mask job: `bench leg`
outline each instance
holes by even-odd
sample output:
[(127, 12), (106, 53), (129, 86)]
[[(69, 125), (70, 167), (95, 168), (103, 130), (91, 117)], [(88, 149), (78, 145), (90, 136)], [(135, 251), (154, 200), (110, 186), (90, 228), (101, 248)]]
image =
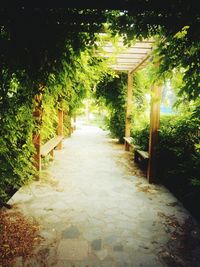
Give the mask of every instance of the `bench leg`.
[(50, 152), (51, 157), (53, 158), (54, 156), (54, 150), (53, 148)]
[(138, 163), (138, 156), (137, 151), (134, 151), (134, 162), (137, 163)]
[(56, 150), (61, 150), (62, 148), (62, 141), (56, 146)]
[(128, 143), (126, 141), (124, 147), (125, 147), (125, 151), (129, 151), (130, 149), (130, 147)]

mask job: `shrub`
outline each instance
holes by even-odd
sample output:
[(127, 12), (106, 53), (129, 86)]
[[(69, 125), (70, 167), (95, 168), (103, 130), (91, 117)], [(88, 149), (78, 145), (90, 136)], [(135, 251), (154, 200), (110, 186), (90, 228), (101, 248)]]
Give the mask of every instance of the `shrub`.
[(133, 126), (131, 133), (132, 138), (133, 136), (134, 144), (138, 146), (141, 150), (148, 151), (149, 135), (149, 123), (146, 121), (143, 122), (137, 126)]
[(200, 120), (192, 118), (190, 114), (185, 116), (173, 116), (169, 119), (168, 117), (161, 120), (161, 124), (159, 136), (158, 159), (159, 157), (159, 172), (158, 174), (160, 178), (165, 184), (169, 186), (172, 191), (176, 191), (183, 198), (188, 192), (188, 190), (192, 190), (193, 186), (198, 185), (193, 182), (194, 181), (200, 180), (198, 169), (200, 165), (200, 151), (196, 148), (199, 141), (200, 131), (199, 133)]
[(97, 85), (96, 92), (96, 96), (98, 100), (103, 102), (104, 101), (109, 111), (110, 115), (108, 118), (108, 128), (110, 131), (112, 136), (118, 138), (119, 142), (123, 142), (123, 138), (125, 133), (125, 114), (126, 116), (125, 109), (126, 98), (127, 82), (127, 74), (123, 73), (116, 77), (113, 77), (110, 75), (105, 76), (103, 80)]
[(42, 144), (46, 142), (50, 139), (54, 137), (58, 133), (56, 133), (58, 121), (58, 109), (55, 103), (55, 101), (53, 97), (51, 96), (46, 96), (45, 102), (44, 100), (43, 103), (43, 112), (42, 121), (43, 121), (41, 129)]
[(33, 161), (33, 154), (34, 148), (32, 142), (32, 132), (33, 128), (32, 115), (32, 111), (26, 106), (28, 105), (24, 105), (17, 109), (13, 112), (9, 110), (3, 114), (1, 118), (0, 141), (0, 171), (1, 175), (0, 184), (0, 199), (6, 200), (26, 181), (30, 180), (34, 172), (32, 167)]
[[(200, 137), (200, 118), (194, 118), (191, 114), (181, 115), (162, 116), (159, 131), (159, 143), (157, 149), (157, 156), (158, 162), (157, 171), (157, 176), (160, 182), (167, 186), (183, 203), (194, 215), (198, 217), (199, 213), (194, 202), (200, 201), (200, 177), (199, 173), (200, 159), (200, 147), (199, 143)], [(148, 146), (149, 130), (149, 125), (145, 122), (142, 127), (135, 128), (132, 132), (132, 136), (136, 145), (137, 145), (142, 149), (147, 150)]]
[(121, 110), (119, 106), (118, 110), (113, 110), (113, 113), (112, 111), (111, 116), (109, 122), (109, 127), (108, 127), (110, 131), (113, 136), (118, 138), (120, 143), (123, 143), (123, 138), (125, 135), (125, 112), (124, 108), (121, 108)]

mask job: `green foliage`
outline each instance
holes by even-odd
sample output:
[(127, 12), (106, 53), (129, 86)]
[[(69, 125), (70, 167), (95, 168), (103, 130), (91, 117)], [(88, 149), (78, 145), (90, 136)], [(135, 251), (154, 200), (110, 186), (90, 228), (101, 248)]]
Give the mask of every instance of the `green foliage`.
[(42, 124), (41, 131), (42, 143), (44, 143), (55, 136), (56, 136), (57, 133), (56, 132), (58, 121), (58, 109), (55, 105), (54, 97), (52, 96), (44, 96), (45, 99), (43, 101), (43, 112), (42, 119), (43, 123)]
[(170, 120), (161, 121), (161, 125), (158, 150), (159, 170), (158, 174), (160, 179), (182, 202), (193, 214), (195, 216), (200, 219), (198, 207), (195, 203), (198, 203), (200, 200), (200, 175), (199, 171), (200, 161), (200, 152), (199, 148), (200, 132), (200, 122), (199, 118), (194, 118), (191, 114), (187, 114), (184, 116), (170, 118)]
[(115, 110), (112, 111), (111, 114), (109, 122), (109, 129), (113, 137), (117, 137), (118, 138), (120, 143), (123, 143), (123, 138), (125, 135), (125, 111), (123, 107), (121, 109)]
[[(199, 41), (192, 42), (187, 34), (185, 38), (177, 38), (175, 34), (175, 36), (168, 36), (166, 41), (159, 41), (157, 50), (157, 54), (160, 59), (161, 64), (160, 65), (160, 73), (162, 76), (171, 73), (171, 71), (177, 68), (179, 69), (182, 68), (184, 69), (183, 76), (183, 82), (181, 87), (179, 90), (179, 95), (184, 95), (188, 100), (197, 99), (199, 96), (199, 90), (200, 80), (198, 72), (198, 69), (200, 66), (198, 59), (200, 55), (199, 52)], [(167, 52), (171, 56), (167, 58), (166, 56)]]
[[(62, 70), (63, 58), (69, 63), (71, 53), (70, 49), (73, 48), (77, 56), (83, 50), (85, 46), (92, 45), (96, 38), (95, 33), (100, 31), (102, 22), (105, 22), (105, 15), (103, 11), (70, 9), (64, 8), (28, 8), (24, 7), (12, 8), (1, 7), (0, 10), (1, 24), (0, 33), (1, 51), (0, 64), (1, 64), (14, 72), (19, 71), (25, 71), (30, 78), (35, 84), (42, 83), (44, 84), (48, 79), (50, 73), (58, 73), (61, 68)], [(96, 23), (93, 23), (95, 17), (97, 18)]]
[[(125, 121), (127, 85), (127, 73), (122, 73), (118, 77), (114, 77), (109, 75), (104, 78), (104, 80), (99, 83), (97, 87), (96, 94), (97, 98), (101, 101), (101, 97), (109, 110), (109, 120), (108, 127), (111, 132), (113, 136), (119, 138), (120, 142), (123, 142), (123, 138), (125, 133)], [(155, 79), (155, 68), (152, 64), (148, 64), (150, 65), (146, 68), (137, 72), (133, 77), (133, 97), (132, 101), (133, 111), (131, 116), (131, 120), (133, 123), (135, 130), (137, 126), (139, 136), (141, 137), (140, 134), (141, 127), (146, 127), (148, 118), (146, 111), (149, 108), (150, 104), (147, 98), (148, 94), (150, 97), (150, 91), (152, 84)], [(147, 149), (148, 143), (148, 135), (145, 143), (145, 147), (141, 138), (137, 138), (137, 134), (134, 130), (134, 137), (137, 141), (138, 145)], [(145, 138), (145, 128), (144, 130), (144, 140)]]
[(135, 1), (134, 7), (131, 7), (131, 1), (127, 1), (127, 10), (123, 12), (117, 11), (114, 12), (110, 11), (109, 16), (110, 28), (114, 33), (118, 33), (124, 36), (125, 43), (128, 43), (135, 38), (140, 39), (153, 37), (158, 40), (156, 49), (154, 51), (155, 61), (160, 63), (159, 72), (159, 76), (166, 77), (173, 70), (176, 68), (184, 68), (183, 78), (184, 82), (179, 90), (180, 94), (184, 94), (189, 100), (198, 98), (200, 90), (200, 77), (198, 73), (200, 53), (199, 49), (200, 21), (200, 11), (196, 1), (180, 1), (166, 1), (165, 4), (157, 1)]
[(137, 146), (142, 150), (147, 151), (148, 151), (149, 141), (149, 122), (144, 120), (145, 121), (141, 121), (141, 123), (134, 126), (134, 124), (131, 133), (131, 135), (134, 141), (132, 142)]
[(133, 76), (133, 97), (132, 102), (133, 100), (132, 111), (132, 123), (134, 130), (144, 128), (147, 126), (149, 119), (150, 101), (151, 93), (151, 89), (152, 85), (157, 78), (156, 75), (156, 69), (154, 65), (150, 63), (148, 66), (143, 69), (136, 72)]
[(71, 126), (72, 128), (71, 121), (71, 117), (65, 112), (64, 111), (63, 120), (63, 132), (65, 133), (63, 133), (65, 137), (69, 137), (71, 134)]
[[(70, 62), (71, 47), (78, 56), (85, 47), (95, 45), (96, 33), (102, 32), (104, 23), (111, 34), (119, 34), (123, 36), (126, 44), (132, 40), (152, 37), (153, 36), (161, 36), (156, 52), (161, 64), (161, 73), (170, 71), (176, 67), (183, 67), (186, 71), (184, 74), (185, 85), (181, 89), (191, 98), (197, 98), (199, 94), (199, 77), (198, 73), (199, 67), (199, 38), (200, 34), (199, 30), (200, 14), (197, 2), (193, 1), (169, 1), (164, 4), (157, 1), (135, 1), (133, 6), (130, 0), (123, 3), (114, 3), (115, 7), (120, 5), (120, 10), (85, 9), (53, 8), (27, 8), (23, 7), (13, 8), (8, 8), (2, 7), (0, 10), (1, 23), (0, 40), (1, 52), (0, 63), (3, 68), (8, 68), (14, 73), (17, 71), (25, 71), (35, 84), (44, 83), (48, 80), (49, 73), (57, 73), (62, 69), (63, 59), (64, 57), (66, 62)], [(39, 86), (35, 86), (36, 91)]]
[[(182, 200), (187, 207), (197, 215), (197, 211), (192, 203), (199, 198), (200, 192), (200, 177), (199, 173), (200, 159), (200, 121), (199, 117), (193, 117), (193, 113), (187, 113), (183, 115), (170, 115), (161, 117), (161, 123), (159, 133), (159, 144), (157, 148), (157, 158), (158, 162), (157, 167), (158, 171), (157, 175), (160, 181), (166, 185), (176, 196)], [(144, 127), (134, 129), (132, 135), (134, 139), (134, 143), (140, 146), (141, 149), (147, 150), (148, 146), (149, 128), (147, 122)]]
[(110, 112), (108, 128), (113, 136), (118, 138), (120, 142), (123, 142), (124, 133), (125, 129), (125, 109), (127, 85), (127, 74), (123, 73), (117, 77), (113, 77), (109, 75), (106, 76), (102, 81), (98, 83), (96, 90), (96, 95), (97, 99), (102, 99), (104, 100), (106, 105)]
[(1, 113), (0, 118), (0, 122), (1, 126), (0, 131), (0, 170), (1, 174), (0, 185), (0, 197), (5, 199), (24, 183), (25, 179), (26, 181), (30, 180), (34, 172), (32, 165), (32, 157), (34, 149), (33, 147), (32, 140), (33, 121), (32, 114), (32, 104), (29, 103), (29, 97), (26, 97), (26, 93), (23, 98), (20, 93), (23, 92), (23, 86), (18, 83), (20, 82), (12, 78), (11, 78), (10, 82), (4, 87), (4, 91), (7, 95), (6, 101), (1, 97), (0, 106)]
[[(8, 191), (12, 191), (20, 186), (26, 178), (27, 181), (33, 173), (33, 169), (30, 167), (32, 159), (32, 155), (33, 149), (31, 132), (33, 128), (32, 109), (32, 100), (31, 96), (27, 94), (25, 89), (28, 84), (20, 82), (16, 75), (12, 74), (8, 71), (2, 70), (1, 77), (1, 85), (0, 108), (0, 126), (1, 124), (0, 133), (0, 173), (1, 171), (0, 192), (1, 196), (6, 197)], [(25, 78), (23, 74), (19, 76), (22, 82)]]
[[(117, 10), (52, 8), (28, 8), (24, 7), (12, 8), (0, 7), (1, 22), (0, 27), (0, 121), (0, 154), (1, 190), (0, 194), (5, 196), (7, 188), (11, 185), (17, 187), (30, 177), (33, 172), (31, 161), (34, 152), (32, 145), (32, 131), (38, 132), (41, 126), (32, 120), (33, 103), (32, 99), (38, 92), (54, 98), (44, 103), (43, 134), (47, 140), (55, 131), (55, 121), (50, 121), (50, 114), (54, 114), (57, 107), (61, 106), (70, 117), (80, 105), (82, 98), (87, 95), (87, 90), (94, 88), (98, 80), (103, 81), (97, 86), (102, 88), (102, 93), (97, 89), (98, 98), (102, 95), (110, 109), (111, 118), (110, 123), (110, 128), (119, 139), (124, 135), (123, 131), (125, 122), (124, 105), (124, 94), (123, 89), (126, 82), (123, 78), (113, 79), (103, 79), (103, 74), (106, 70), (105, 66), (99, 58), (91, 56), (90, 48), (96, 46), (97, 32), (101, 32), (103, 23), (108, 22), (107, 27), (112, 34), (123, 34), (125, 42), (135, 39), (149, 38), (155, 35), (159, 37), (155, 51), (156, 61), (160, 61), (160, 70), (159, 75), (165, 78), (171, 77), (174, 71), (182, 71), (181, 81), (177, 87), (177, 92), (184, 101), (184, 105), (190, 104), (192, 112), (191, 118), (184, 125), (178, 122), (177, 135), (175, 130), (169, 133), (169, 140), (176, 142), (177, 150), (169, 150), (170, 155), (176, 154), (177, 159), (184, 152), (173, 137), (172, 132), (183, 144), (183, 138), (178, 138), (181, 134), (186, 138), (187, 152), (192, 152), (192, 162), (195, 169), (199, 150), (193, 150), (193, 143), (189, 146), (189, 137), (193, 140), (193, 132), (199, 123), (196, 118), (200, 117), (200, 110), (198, 102), (200, 82), (199, 69), (200, 65), (199, 58), (200, 14), (197, 1), (169, 1), (165, 3), (156, 1), (135, 1), (133, 8), (129, 0)], [(137, 90), (135, 105), (142, 110), (146, 104), (142, 91), (142, 82)], [(186, 171), (194, 184), (198, 184), (198, 178), (195, 171), (190, 174), (190, 166), (186, 158), (181, 159), (187, 166)], [(181, 160), (178, 164), (178, 177), (181, 177)], [(163, 146), (170, 146), (165, 139)], [(189, 136), (185, 136), (183, 132), (190, 132)], [(165, 134), (168, 135), (168, 127)]]
[[(0, 198), (6, 198), (13, 193), (11, 192), (32, 178), (35, 171), (33, 165), (34, 148), (32, 142), (32, 133), (37, 133), (41, 131), (42, 143), (44, 143), (56, 134), (57, 122), (57, 109), (61, 107), (68, 118), (64, 118), (64, 133), (69, 136), (71, 129), (71, 117), (76, 110), (80, 105), (83, 98), (87, 95), (87, 91), (94, 87), (97, 81), (107, 70), (102, 60), (93, 56), (93, 52), (85, 47), (84, 44), (82, 48), (72, 49), (71, 44), (68, 44), (68, 52), (62, 55), (59, 66), (55, 64), (52, 69), (48, 69), (48, 64), (46, 65), (45, 76), (43, 72), (37, 73), (36, 69), (34, 74), (28, 70), (20, 70), (19, 65), (13, 66), (17, 68), (11, 71), (4, 66), (1, 73), (0, 100), (0, 121), (1, 125), (0, 134), (0, 170), (2, 178), (0, 184)], [(33, 120), (32, 113), (36, 105), (42, 109), (42, 116), (40, 120)], [(33, 101), (34, 97), (38, 93), (43, 96), (39, 102)], [(80, 38), (85, 38), (84, 33)], [(53, 68), (57, 66), (57, 69)]]
[(197, 148), (200, 138), (199, 132), (200, 126), (200, 122), (199, 118), (192, 118), (190, 114), (188, 115), (180, 116), (176, 116), (169, 118), (167, 117), (163, 120), (161, 120), (161, 125), (159, 139), (159, 145), (158, 149), (159, 161), (160, 177), (164, 183), (168, 185), (172, 190), (178, 191), (179, 195), (183, 197), (188, 190), (191, 190), (192, 184), (192, 180), (200, 180), (199, 174), (200, 158), (200, 152)]

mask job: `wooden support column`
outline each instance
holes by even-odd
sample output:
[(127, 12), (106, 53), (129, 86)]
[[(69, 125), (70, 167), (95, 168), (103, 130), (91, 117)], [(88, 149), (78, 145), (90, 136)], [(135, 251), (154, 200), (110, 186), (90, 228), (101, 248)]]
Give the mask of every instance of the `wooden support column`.
[(88, 98), (87, 97), (85, 104), (85, 111), (86, 123), (89, 124), (90, 120), (90, 102)]
[(40, 152), (41, 148), (41, 137), (40, 132), (38, 133), (33, 135), (33, 143), (35, 148), (34, 161), (34, 165), (37, 171), (41, 171), (41, 150)]
[(71, 119), (70, 117), (70, 135), (74, 132), (73, 121), (72, 117)]
[[(59, 109), (58, 112), (58, 122), (57, 135), (62, 136), (63, 136), (63, 110)], [(61, 150), (62, 148), (62, 140), (57, 147), (58, 150)]]
[[(35, 149), (34, 160), (34, 165), (37, 171), (41, 171), (41, 140), (40, 127), (42, 123), (42, 93), (38, 93), (34, 98), (35, 110), (34, 108), (33, 115), (35, 121), (36, 127), (35, 133), (34, 131), (33, 136), (32, 138)], [(39, 179), (39, 176), (36, 177)]]
[(75, 131), (76, 129), (76, 113), (74, 113), (73, 118), (73, 122), (74, 126), (73, 127)]
[[(132, 75), (129, 71), (128, 73), (128, 78), (127, 95), (126, 112), (125, 130), (125, 137), (130, 137), (131, 133), (131, 123), (132, 107), (132, 83), (133, 85)], [(125, 144), (125, 150), (129, 150), (129, 149)]]
[(156, 169), (157, 165), (156, 158), (156, 151), (158, 143), (158, 133), (160, 122), (160, 106), (161, 90), (161, 86), (155, 85), (152, 88), (151, 110), (150, 115), (150, 126), (149, 145), (149, 160), (148, 165), (147, 176), (149, 183), (152, 183), (156, 181)]

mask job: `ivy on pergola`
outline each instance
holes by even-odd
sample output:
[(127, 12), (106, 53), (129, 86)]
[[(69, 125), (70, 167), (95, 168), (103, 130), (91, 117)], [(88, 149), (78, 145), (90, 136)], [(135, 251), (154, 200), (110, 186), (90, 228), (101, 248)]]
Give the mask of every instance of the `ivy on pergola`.
[[(200, 79), (198, 74), (200, 53), (199, 49), (200, 43), (199, 39), (200, 33), (200, 9), (197, 1), (185, 0), (170, 0), (162, 2), (155, 0), (139, 0), (133, 1), (129, 0), (125, 1), (121, 0), (115, 1), (87, 1), (81, 2), (76, 0), (67, 4), (61, 8), (54, 8), (0, 7), (0, 65), (1, 69), (6, 69), (15, 74), (21, 70), (26, 72), (31, 81), (35, 83), (45, 83), (50, 72), (58, 72), (64, 57), (65, 61), (70, 61), (70, 47), (78, 53), (87, 46), (93, 45), (95, 38), (95, 33), (103, 31), (103, 23), (108, 23), (109, 27), (114, 33), (118, 33), (124, 35), (125, 39), (142, 38), (148, 38), (156, 34), (162, 35), (166, 38), (160, 42), (158, 53), (161, 59), (160, 72), (165, 72), (181, 66), (186, 69), (184, 76), (185, 85), (183, 91), (191, 98), (197, 98), (199, 94), (199, 87)], [(175, 36), (177, 32), (181, 31), (187, 25), (187, 33), (183, 38)]]
[[(199, 74), (200, 42), (200, 11), (197, 1), (192, 0), (169, 0), (164, 2), (153, 0), (139, 0), (133, 1), (129, 0), (107, 1), (81, 1), (75, 0), (66, 2), (66, 7), (58, 8), (47, 7), (43, 8), (13, 7), (0, 7), (0, 118), (2, 142), (1, 165), (2, 177), (7, 179), (7, 173), (15, 178), (14, 164), (8, 166), (8, 158), (15, 156), (16, 167), (22, 156), (31, 157), (31, 151), (29, 146), (22, 147), (29, 136), (32, 125), (31, 121), (24, 120), (24, 138), (18, 136), (16, 140), (12, 136), (8, 136), (7, 119), (12, 121), (20, 107), (24, 107), (23, 113), (32, 115), (32, 99), (42, 89), (48, 85), (49, 79), (53, 77), (61, 85), (56, 95), (60, 101), (62, 95), (62, 86), (67, 86), (64, 82), (63, 75), (67, 73), (73, 78), (73, 72), (76, 67), (74, 63), (78, 58), (81, 51), (94, 46), (96, 39), (96, 33), (103, 32), (105, 22), (110, 33), (122, 36), (125, 43), (135, 38), (140, 41), (155, 35), (163, 37), (158, 45), (157, 54), (160, 59), (160, 71), (165, 73), (179, 67), (184, 67), (184, 86), (181, 90), (191, 99), (195, 99), (199, 96), (200, 78)], [(25, 160), (22, 167), (17, 175), (25, 177), (24, 173), (28, 174), (31, 169)], [(13, 79), (21, 85), (17, 90), (10, 91)], [(57, 89), (53, 86), (47, 93), (54, 94)], [(8, 119), (5, 114), (10, 115)], [(14, 98), (9, 98), (11, 94)], [(11, 133), (16, 133), (17, 129)]]

